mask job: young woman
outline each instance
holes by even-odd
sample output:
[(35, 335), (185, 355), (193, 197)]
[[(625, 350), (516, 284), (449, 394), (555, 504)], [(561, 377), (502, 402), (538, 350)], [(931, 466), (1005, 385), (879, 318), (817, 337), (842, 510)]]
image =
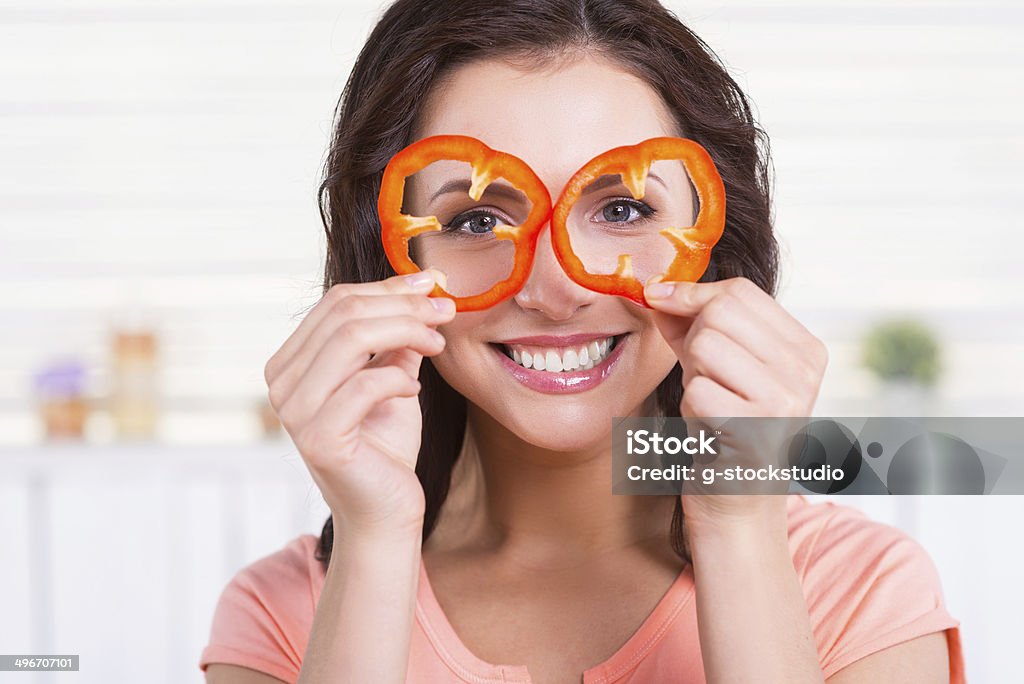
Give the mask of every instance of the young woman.
[[(324, 297), (265, 366), (270, 398), (333, 513), (319, 539), (306, 535), (242, 571), (223, 593), (201, 664), (210, 683), (597, 682), (937, 683), (963, 680), (956, 621), (944, 609), (937, 574), (924, 551), (901, 533), (844, 507), (781, 496), (612, 496), (610, 420), (617, 415), (810, 416), (826, 363), (824, 345), (773, 300), (778, 260), (771, 227), (767, 151), (744, 95), (704, 43), (654, 0), (397, 0), (373, 31), (342, 94), (321, 197), (328, 244)], [(725, 183), (728, 207), (725, 230), (701, 283), (653, 283), (645, 292), (653, 310), (577, 285), (562, 269), (542, 233), (528, 280), (514, 296), (486, 310), (456, 313), (450, 299), (427, 296), (439, 277), (433, 270), (396, 278), (384, 258), (376, 205), (383, 170), (392, 156), (417, 139), (444, 134), (470, 135), (526, 161), (555, 198), (581, 164), (610, 148), (660, 136), (690, 137), (709, 151)], [(447, 217), (415, 186), (409, 192), (424, 214), (437, 213), (447, 230), (480, 233), (514, 221), (500, 201)], [(602, 193), (588, 210), (593, 221), (632, 223), (660, 210), (654, 199)], [(523, 368), (525, 356), (562, 359), (585, 348), (595, 351), (584, 383), (566, 381), (556, 368)]]

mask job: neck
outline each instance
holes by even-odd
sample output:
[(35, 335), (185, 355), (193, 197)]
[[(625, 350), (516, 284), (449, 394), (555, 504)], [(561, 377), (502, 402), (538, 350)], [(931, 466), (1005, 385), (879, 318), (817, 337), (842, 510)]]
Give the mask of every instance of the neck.
[(611, 438), (577, 451), (551, 451), (523, 441), (483, 411), (469, 405), (466, 437), (438, 529), (438, 541), (443, 545), (473, 546), (516, 555), (531, 564), (546, 565), (621, 550), (629, 546), (661, 544), (666, 540), (675, 497), (612, 496)]

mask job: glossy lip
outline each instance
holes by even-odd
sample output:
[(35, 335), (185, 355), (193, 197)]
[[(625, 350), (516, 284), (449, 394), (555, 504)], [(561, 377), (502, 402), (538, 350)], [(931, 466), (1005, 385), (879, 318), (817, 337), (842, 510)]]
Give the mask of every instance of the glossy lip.
[[(490, 345), (506, 370), (520, 383), (530, 389), (547, 394), (578, 393), (594, 388), (612, 374), (624, 347), (629, 343), (630, 334), (625, 334), (616, 341), (615, 347), (607, 357), (592, 369), (554, 373), (525, 368), (517, 364), (502, 351), (497, 344)], [(572, 340), (573, 336), (561, 338), (519, 338), (523, 340), (550, 339)], [(520, 344), (525, 342), (510, 342), (501, 344)], [(576, 342), (567, 342), (566, 346)], [(588, 341), (596, 338), (588, 337)]]

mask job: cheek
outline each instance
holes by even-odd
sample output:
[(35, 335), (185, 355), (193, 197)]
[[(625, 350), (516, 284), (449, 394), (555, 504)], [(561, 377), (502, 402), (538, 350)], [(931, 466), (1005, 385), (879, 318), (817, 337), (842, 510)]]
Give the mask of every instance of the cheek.
[(638, 366), (640, 372), (656, 385), (670, 372), (678, 360), (674, 352), (655, 327), (649, 332), (645, 331), (639, 350)]
[(669, 345), (660, 334), (655, 330), (650, 337), (651, 341), (650, 344), (653, 348), (650, 353), (650, 358), (655, 359), (660, 368), (664, 368), (666, 373), (674, 366), (678, 359), (675, 353)]
[(654, 321), (652, 316), (649, 312), (643, 319), (639, 344), (639, 355), (642, 366), (648, 366), (657, 373), (666, 376), (678, 360), (674, 352), (662, 335)]
[(448, 384), (459, 390), (467, 384), (466, 379), (470, 378), (481, 364), (480, 353), (487, 351), (472, 337), (474, 329), (478, 328), (483, 312), (465, 312), (457, 314), (450, 324), (438, 326), (438, 330), (445, 337), (446, 343), (444, 350), (436, 356), (432, 357), (431, 362)]

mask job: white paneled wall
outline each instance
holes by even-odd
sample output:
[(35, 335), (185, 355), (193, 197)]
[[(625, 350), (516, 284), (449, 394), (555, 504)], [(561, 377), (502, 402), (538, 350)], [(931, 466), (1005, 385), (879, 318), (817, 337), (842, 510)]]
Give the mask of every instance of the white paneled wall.
[[(0, 653), (42, 649), (83, 653), (81, 682), (199, 681), (195, 665), (218, 590), (238, 567), (321, 524), (322, 504), (288, 445), (257, 444), (252, 405), (263, 396), (262, 365), (316, 298), (323, 248), (314, 195), (334, 105), (350, 66), (382, 5), (367, 1), (143, 0), (0, 0), (0, 445), (0, 594)], [(792, 0), (783, 3), (699, 1), (670, 3), (717, 51), (749, 93), (774, 144), (777, 228), (785, 249), (783, 302), (830, 346), (832, 360), (819, 405), (819, 414), (870, 414), (879, 388), (857, 362), (863, 328), (880, 317), (909, 313), (926, 319), (942, 336), (946, 371), (937, 396), (937, 413), (1016, 416), (1024, 413), (1024, 276), (1018, 200), (1024, 184), (1022, 106), (1024, 11), (1017, 2)], [(939, 564), (954, 613), (963, 619), (972, 682), (1010, 681), (1024, 600), (1013, 575), (1024, 559), (1014, 532), (1024, 508), (1020, 499), (919, 498), (855, 502), (918, 535)], [(38, 448), (29, 381), (31, 369), (54, 355), (79, 354), (91, 363), (90, 392), (99, 397), (106, 389), (107, 334), (113, 322), (142, 317), (161, 331), (161, 389), (166, 404), (159, 443), (174, 446)]]
[[(293, 447), (286, 441), (242, 447), (189, 448), (153, 446), (10, 448), (0, 450), (3, 478), (0, 487), (0, 538), (4, 543), (0, 566), (0, 653), (81, 654), (79, 682), (201, 682), (197, 662), (208, 637), (214, 605), (223, 586), (244, 564), (277, 550), (300, 533), (318, 533), (328, 511)], [(33, 681), (66, 682), (67, 673), (51, 673)], [(0, 674), (0, 682), (23, 681), (24, 674)]]

